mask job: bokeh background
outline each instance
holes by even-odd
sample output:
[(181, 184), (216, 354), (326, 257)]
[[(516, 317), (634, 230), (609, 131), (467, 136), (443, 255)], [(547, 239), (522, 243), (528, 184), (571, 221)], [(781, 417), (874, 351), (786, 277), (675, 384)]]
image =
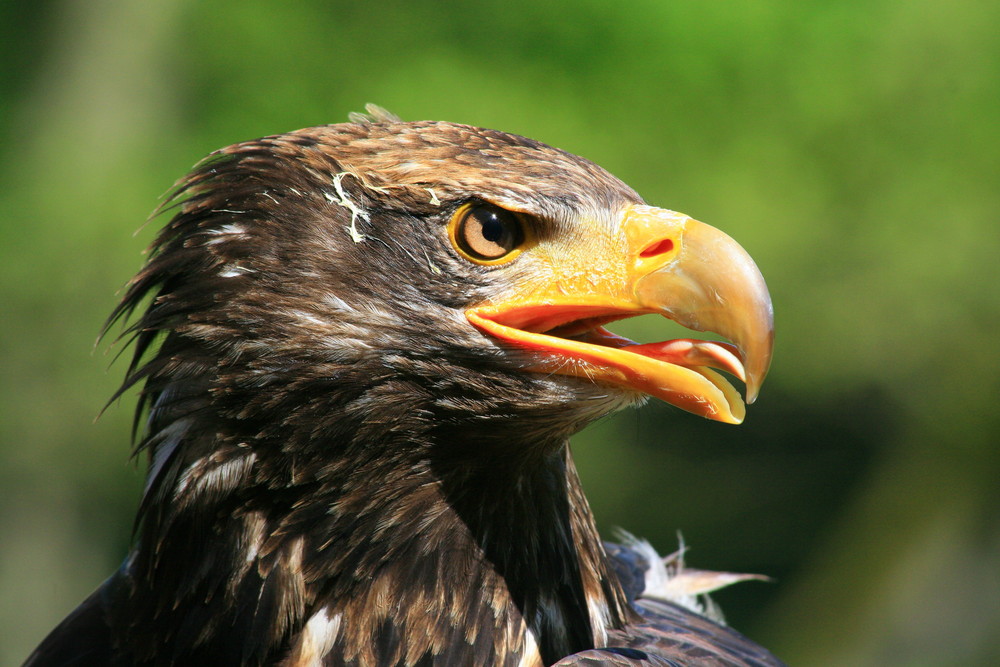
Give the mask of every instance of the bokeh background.
[[(745, 583), (716, 595), (732, 623), (794, 665), (1000, 665), (1000, 350), (1000, 38), (1000, 3), (959, 0), (856, 1), (559, 0), (302, 2), (156, 0), (10, 0), (0, 5), (0, 623), (0, 665), (18, 664), (50, 628), (117, 566), (126, 550), (143, 471), (128, 461), (131, 396), (96, 417), (125, 370), (96, 334), (158, 224), (142, 225), (160, 197), (199, 157), (224, 144), (305, 126), (339, 121), (373, 101), (406, 118), (459, 121), (528, 135), (592, 159), (633, 185), (651, 203), (683, 211), (726, 230), (751, 252), (767, 278), (776, 307), (777, 342), (772, 375), (741, 428), (712, 424), (659, 404), (604, 420), (575, 439), (579, 465), (603, 531), (622, 526), (670, 552), (682, 531), (692, 566), (769, 574), (773, 583)], [(642, 319), (618, 330), (652, 341), (660, 324)]]

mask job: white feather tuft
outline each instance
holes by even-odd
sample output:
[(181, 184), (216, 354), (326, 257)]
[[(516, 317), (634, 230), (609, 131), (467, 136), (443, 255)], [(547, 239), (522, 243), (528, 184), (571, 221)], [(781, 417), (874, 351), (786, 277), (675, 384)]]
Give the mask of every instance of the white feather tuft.
[(619, 537), (625, 545), (639, 553), (650, 565), (644, 573), (645, 587), (641, 597), (658, 599), (674, 603), (725, 625), (724, 615), (716, 603), (709, 597), (708, 593), (736, 583), (752, 580), (770, 580), (765, 575), (747, 574), (692, 569), (685, 566), (684, 556), (687, 549), (682, 536), (678, 534), (679, 549), (665, 557), (661, 557), (648, 541), (634, 536), (624, 531), (619, 531)]

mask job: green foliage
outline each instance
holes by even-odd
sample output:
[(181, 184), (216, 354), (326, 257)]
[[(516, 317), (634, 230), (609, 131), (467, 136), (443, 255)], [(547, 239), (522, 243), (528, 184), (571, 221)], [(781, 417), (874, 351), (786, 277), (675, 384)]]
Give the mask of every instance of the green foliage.
[[(1000, 5), (960, 0), (789, 2), (566, 2), (217, 2), (101, 2), (11, 3), (0, 10), (2, 27), (0, 289), (0, 393), (0, 591), (0, 664), (16, 664), (53, 624), (114, 568), (126, 549), (142, 472), (127, 465), (130, 397), (93, 423), (124, 370), (94, 340), (119, 288), (138, 267), (156, 222), (134, 235), (169, 185), (209, 150), (238, 140), (343, 119), (373, 101), (408, 119), (445, 119), (519, 132), (589, 157), (636, 187), (651, 203), (683, 211), (730, 232), (756, 257), (775, 298), (778, 337), (773, 372), (743, 428), (721, 427), (656, 405), (601, 422), (576, 440), (581, 469), (603, 529), (620, 524), (669, 552), (683, 530), (693, 566), (771, 573), (777, 584), (744, 584), (719, 596), (732, 622), (796, 665), (987, 665), (1000, 661), (1000, 544), (998, 374), (1000, 207)], [(660, 323), (643, 320), (618, 329), (645, 340), (661, 339)]]

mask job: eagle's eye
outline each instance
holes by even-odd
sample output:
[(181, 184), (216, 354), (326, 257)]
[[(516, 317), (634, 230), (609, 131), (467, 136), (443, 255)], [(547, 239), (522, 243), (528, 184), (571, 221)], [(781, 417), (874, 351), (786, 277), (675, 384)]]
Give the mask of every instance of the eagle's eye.
[(525, 226), (522, 217), (518, 214), (491, 204), (478, 202), (463, 205), (455, 212), (449, 225), (449, 235), (454, 246), (464, 257), (474, 262), (487, 265), (501, 263), (512, 260), (520, 251), (526, 240)]

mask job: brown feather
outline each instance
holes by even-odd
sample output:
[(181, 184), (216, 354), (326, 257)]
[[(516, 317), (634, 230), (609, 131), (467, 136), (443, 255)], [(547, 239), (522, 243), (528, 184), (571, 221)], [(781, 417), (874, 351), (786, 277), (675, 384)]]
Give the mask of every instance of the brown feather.
[[(134, 339), (134, 355), (121, 391), (141, 386), (137, 423), (143, 425), (137, 447), (151, 462), (134, 551), (111, 581), (47, 639), (27, 664), (60, 664), (83, 631), (89, 633), (91, 650), (113, 665), (428, 665), (665, 664), (713, 650), (736, 664), (780, 664), (736, 634), (677, 608), (640, 602), (633, 608), (602, 545), (573, 464), (566, 438), (592, 419), (634, 401), (635, 396), (573, 378), (523, 373), (526, 353), (497, 346), (464, 321), (464, 308), (495, 296), (509, 278), (463, 260), (449, 245), (445, 228), (451, 213), (468, 201), (486, 201), (535, 216), (541, 237), (573, 233), (572, 221), (595, 210), (613, 210), (642, 201), (629, 187), (582, 158), (516, 135), (447, 123), (404, 123), (380, 112), (360, 122), (313, 128), (230, 146), (211, 155), (181, 182), (165, 208), (173, 213), (108, 324), (135, 316), (125, 335)], [(592, 652), (602, 646), (626, 647), (616, 652)]]

